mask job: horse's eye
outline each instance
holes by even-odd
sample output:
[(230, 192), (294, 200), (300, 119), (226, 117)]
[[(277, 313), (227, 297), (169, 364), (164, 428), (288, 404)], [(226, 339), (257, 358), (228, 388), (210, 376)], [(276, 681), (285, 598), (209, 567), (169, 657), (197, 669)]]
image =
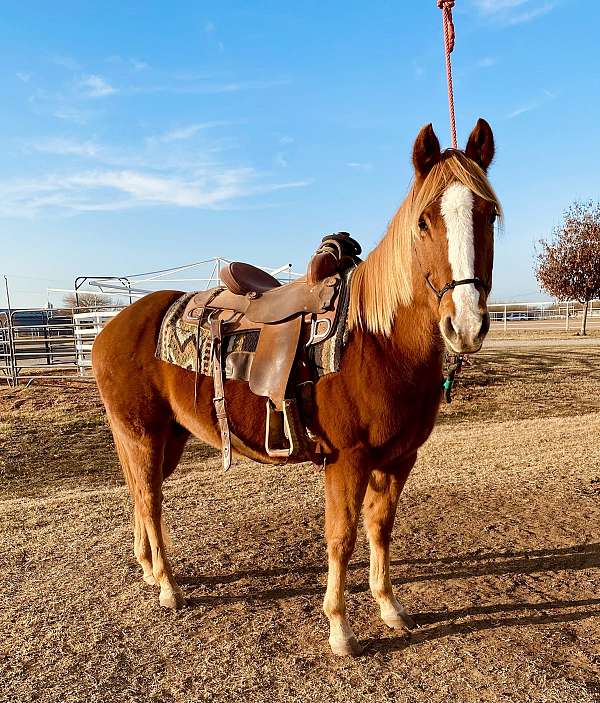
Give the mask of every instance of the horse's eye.
[(428, 227), (426, 222), (424, 218), (420, 218), (418, 223), (419, 229), (423, 232), (427, 231)]
[(496, 221), (498, 213), (494, 209), (490, 215), (490, 219), (489, 217), (490, 224), (494, 224), (495, 220)]

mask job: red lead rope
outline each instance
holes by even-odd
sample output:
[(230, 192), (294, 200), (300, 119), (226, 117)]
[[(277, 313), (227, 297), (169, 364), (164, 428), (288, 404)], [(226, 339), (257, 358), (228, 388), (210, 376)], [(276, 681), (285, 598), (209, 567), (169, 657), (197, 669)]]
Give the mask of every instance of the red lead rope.
[(457, 147), (457, 140), (452, 75), (451, 58), (451, 54), (454, 48), (455, 37), (455, 33), (452, 15), (452, 10), (456, 0), (437, 0), (438, 7), (442, 10), (443, 18), (443, 28), (445, 51), (448, 91), (450, 122), (452, 145), (455, 150)]

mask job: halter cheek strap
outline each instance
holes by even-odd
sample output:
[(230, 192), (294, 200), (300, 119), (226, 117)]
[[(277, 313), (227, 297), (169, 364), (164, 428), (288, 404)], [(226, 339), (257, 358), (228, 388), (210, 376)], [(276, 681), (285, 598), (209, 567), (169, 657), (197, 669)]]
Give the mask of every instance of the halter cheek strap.
[(429, 276), (425, 276), (425, 280), (437, 297), (440, 302), (445, 294), (460, 285), (474, 284), (476, 288), (480, 287), (484, 292), (487, 291), (487, 287), (480, 278), (476, 277), (468, 279), (454, 280), (446, 284), (439, 290), (433, 285), (429, 279)]

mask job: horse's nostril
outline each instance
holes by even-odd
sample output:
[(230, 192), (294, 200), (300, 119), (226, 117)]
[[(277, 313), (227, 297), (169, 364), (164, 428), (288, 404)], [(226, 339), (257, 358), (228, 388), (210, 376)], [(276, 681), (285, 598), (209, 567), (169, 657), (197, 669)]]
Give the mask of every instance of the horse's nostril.
[(449, 339), (455, 339), (458, 337), (458, 333), (453, 324), (452, 317), (449, 315), (444, 318), (442, 326), (444, 335)]
[(485, 337), (489, 331), (490, 327), (490, 317), (487, 312), (483, 314), (482, 319), (481, 327), (479, 332), (478, 337), (481, 338)]

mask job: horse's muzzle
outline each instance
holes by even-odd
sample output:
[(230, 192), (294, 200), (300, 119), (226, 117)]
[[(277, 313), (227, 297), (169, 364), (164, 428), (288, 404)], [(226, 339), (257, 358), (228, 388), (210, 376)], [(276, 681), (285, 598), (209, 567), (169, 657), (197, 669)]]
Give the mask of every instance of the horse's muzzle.
[(443, 337), (450, 348), (456, 353), (474, 353), (480, 350), (483, 342), (489, 330), (490, 324), (489, 314), (485, 312), (476, 317), (474, 316), (470, 319), (468, 324), (461, 324), (450, 315), (445, 316), (440, 322), (440, 329)]

